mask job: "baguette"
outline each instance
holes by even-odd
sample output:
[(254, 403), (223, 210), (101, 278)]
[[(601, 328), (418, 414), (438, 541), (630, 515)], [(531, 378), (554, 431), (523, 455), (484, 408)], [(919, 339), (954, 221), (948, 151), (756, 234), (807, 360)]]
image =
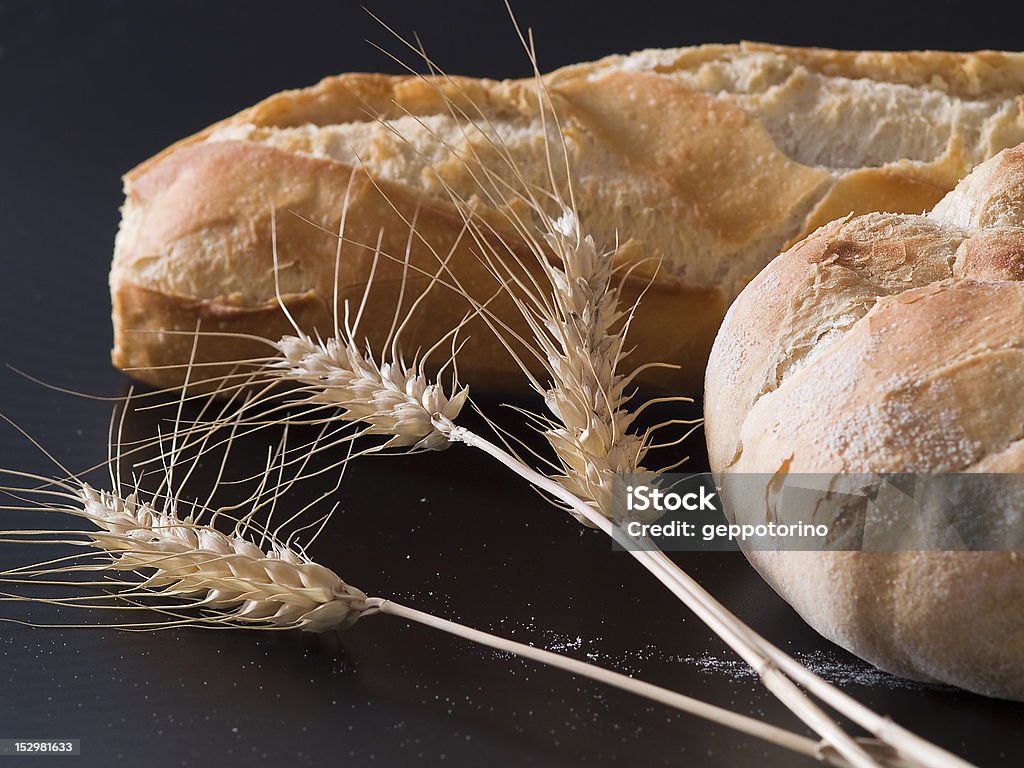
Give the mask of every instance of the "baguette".
[[(713, 338), (730, 303), (750, 278), (784, 248), (833, 218), (872, 211), (919, 212), (930, 208), (976, 164), (1024, 138), (1024, 55), (1012, 53), (858, 53), (745, 43), (640, 52), (560, 69), (544, 77), (569, 155), (580, 218), (602, 247), (619, 246), (627, 300), (647, 291), (630, 331), (636, 362), (658, 360), (681, 365), (656, 382), (678, 391), (697, 391)], [(450, 267), (473, 298), (486, 301), (499, 287), (480, 264), (449, 194), (462, 196), (489, 221), (515, 254), (526, 247), (501, 221), (516, 205), (486, 198), (465, 157), (513, 180), (494, 143), (502, 144), (524, 178), (540, 187), (549, 183), (545, 147), (559, 145), (549, 119), (545, 135), (535, 82), (345, 74), (305, 89), (278, 94), (164, 150), (125, 175), (125, 198), (110, 277), (115, 365), (156, 386), (180, 385), (198, 321), (206, 331), (276, 338), (290, 329), (275, 296), (270, 211), (276, 210), (282, 300), (303, 329), (331, 332), (336, 238), (343, 199), (349, 194), (346, 238), (372, 246), (381, 232), (384, 253), (408, 254), (414, 273), (407, 297), (429, 284), (421, 272), (437, 272), (437, 254), (451, 254)], [(465, 331), (459, 370), (471, 385), (506, 387), (515, 365), (481, 321)], [(471, 305), (451, 291), (435, 285), (406, 331), (405, 349), (425, 349), (460, 321)], [(384, 259), (361, 328), (372, 343), (390, 329), (402, 266)], [(342, 299), (361, 295), (373, 259), (372, 248), (345, 247), (341, 260), (337, 294)], [(214, 363), (265, 354), (258, 343), (210, 333), (198, 343), (197, 362)], [(514, 329), (523, 330), (517, 312), (500, 298), (490, 307)], [(209, 377), (229, 371), (214, 365), (203, 369)], [(408, 221), (414, 217), (419, 236), (410, 239)]]
[[(832, 222), (773, 261), (737, 298), (718, 336), (708, 365), (705, 401), (706, 432), (712, 468), (725, 490), (748, 478), (771, 478), (765, 486), (722, 495), (730, 516), (742, 523), (762, 523), (794, 512), (774, 504), (774, 484), (810, 473), (823, 473), (816, 486), (830, 491), (805, 500), (817, 523), (838, 524), (867, 537), (863, 509), (853, 519), (832, 492), (852, 475), (915, 473), (924, 480), (936, 473), (955, 473), (962, 490), (951, 512), (946, 499), (917, 495), (918, 506), (907, 508), (904, 494), (895, 494), (879, 505), (887, 531), (914, 520), (937, 520), (939, 536), (900, 551), (746, 551), (747, 557), (772, 586), (821, 634), (880, 667), (901, 676), (956, 685), (983, 694), (1024, 700), (1024, 498), (1019, 480), (1024, 469), (1024, 411), (1019, 394), (1024, 386), (1024, 144), (981, 164), (926, 216), (873, 214)], [(972, 531), (988, 551), (949, 551), (963, 544), (953, 532)]]

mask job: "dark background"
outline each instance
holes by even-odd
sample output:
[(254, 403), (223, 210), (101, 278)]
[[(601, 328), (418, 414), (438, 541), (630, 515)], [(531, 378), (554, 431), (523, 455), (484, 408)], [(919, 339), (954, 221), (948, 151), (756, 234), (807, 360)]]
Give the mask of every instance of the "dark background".
[[(753, 766), (798, 764), (788, 754), (617, 692), (497, 655), (389, 617), (378, 616), (339, 636), (182, 631), (147, 634), (0, 626), (0, 737), (82, 738), (83, 754), (74, 764), (223, 765), (664, 765)], [(108, 366), (109, 308), (105, 278), (118, 220), (120, 174), (162, 147), (277, 90), (310, 84), (326, 74), (352, 70), (399, 71), (366, 37), (396, 52), (399, 44), (353, 2), (0, 2), (0, 320), (4, 341), (0, 359), (56, 384), (100, 395), (123, 395), (127, 380)], [(717, 639), (638, 568), (481, 456), (456, 448), (443, 455), (367, 461), (353, 466), (340, 494), (341, 509), (313, 555), (367, 591), (610, 666), (787, 726), (795, 724)], [(1012, 19), (1003, 3), (657, 3), (635, 0), (619, 3), (515, 2), (521, 23), (534, 26), (543, 69), (639, 48), (754, 39), (781, 43), (860, 48), (1024, 49), (1020, 10)], [(962, 693), (890, 680), (822, 640), (793, 614), (736, 555), (676, 555), (716, 595), (770, 638), (811, 661), (862, 701), (982, 765), (1020, 765), (1024, 707)], [(414, 32), (449, 72), (497, 77), (529, 74), (501, 2), (494, 1), (370, 3), (371, 8), (405, 35)], [(60, 395), (4, 370), (0, 375), (0, 408), (75, 468), (103, 459), (110, 404)], [(47, 465), (24, 439), (7, 430), (0, 437), (0, 466), (44, 470)], [(129, 426), (141, 435), (156, 427), (142, 418)]]

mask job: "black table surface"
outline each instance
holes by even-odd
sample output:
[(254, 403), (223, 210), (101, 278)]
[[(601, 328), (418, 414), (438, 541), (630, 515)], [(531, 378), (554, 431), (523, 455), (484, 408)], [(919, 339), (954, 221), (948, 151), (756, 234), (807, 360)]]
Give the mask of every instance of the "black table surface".
[[(369, 618), (343, 634), (176, 631), (145, 633), (0, 625), (0, 738), (78, 738), (83, 752), (71, 764), (224, 765), (749, 766), (810, 764), (787, 753), (617, 691), (474, 646), (426, 628), (385, 616)], [(118, 217), (121, 173), (171, 142), (282, 88), (305, 85), (328, 73), (356, 70), (398, 71), (365, 37), (396, 51), (399, 45), (355, 4), (305, 2), (0, 2), (0, 328), (4, 330), (3, 361), (56, 385), (107, 397), (125, 394), (129, 380), (109, 366), (110, 329), (106, 274)], [(341, 505), (312, 554), (364, 589), (478, 627), (605, 665), (782, 725), (800, 728), (728, 648), (625, 555), (553, 508), (501, 467), (465, 447), (443, 453), (354, 462), (335, 498)], [(826, 4), (717, 3), (701, 9), (636, 0), (604, 6), (548, 2), (516, 2), (521, 21), (535, 28), (544, 68), (638, 48), (745, 39), (856, 48), (1022, 48), (1021, 28), (1000, 5), (933, 3), (927, 11), (888, 3), (834, 10)], [(983, 766), (1021, 765), (1024, 706), (889, 677), (818, 637), (763, 583), (738, 554), (676, 554), (677, 560), (744, 620), (863, 702)], [(500, 2), (381, 3), (372, 8), (405, 34), (416, 31), (446, 70), (472, 75), (519, 76), (529, 72)], [(110, 404), (53, 392), (11, 371), (0, 371), (0, 408), (72, 467), (89, 467), (105, 456)], [(45, 460), (13, 429), (0, 433), (0, 467), (46, 470)], [(157, 428), (142, 417), (129, 425), (138, 435)], [(482, 396), (485, 410), (499, 410), (500, 397)], [(24, 615), (25, 607), (0, 604), (6, 616)], [(687, 448), (701, 467), (699, 435)], [(33, 766), (58, 759), (33, 757)]]

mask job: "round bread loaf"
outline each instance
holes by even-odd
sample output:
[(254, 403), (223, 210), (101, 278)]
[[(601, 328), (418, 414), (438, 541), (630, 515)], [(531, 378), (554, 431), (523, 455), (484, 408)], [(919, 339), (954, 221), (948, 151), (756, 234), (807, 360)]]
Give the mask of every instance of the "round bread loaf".
[[(982, 163), (926, 215), (871, 214), (830, 222), (774, 260), (744, 289), (730, 309), (714, 344), (706, 377), (706, 430), (712, 469), (722, 484), (742, 473), (762, 473), (777, 478), (794, 473), (827, 473), (836, 479), (854, 473), (1022, 473), (1024, 462), (1024, 144)], [(948, 683), (988, 695), (1024, 700), (1024, 552), (1007, 551), (746, 551), (748, 559), (781, 596), (821, 634), (885, 670), (914, 679)], [(1024, 508), (1019, 498), (996, 502), (979, 492), (955, 513), (977, 525), (1021, 536)], [(764, 522), (774, 515), (768, 495), (744, 493), (726, 499), (727, 513), (738, 520)]]

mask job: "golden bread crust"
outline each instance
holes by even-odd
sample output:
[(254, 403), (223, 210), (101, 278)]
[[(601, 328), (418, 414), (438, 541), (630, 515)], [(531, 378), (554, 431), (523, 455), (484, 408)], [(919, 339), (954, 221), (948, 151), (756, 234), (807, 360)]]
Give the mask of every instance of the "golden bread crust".
[[(1024, 135), (1019, 93), (1024, 92), (1024, 58), (1016, 54), (838, 52), (743, 43), (640, 53), (564, 68), (545, 77), (565, 137), (583, 224), (603, 248), (618, 242), (622, 261), (661, 264), (633, 328), (637, 363), (660, 360), (682, 366), (673, 377), (661, 370), (662, 384), (695, 393), (709, 348), (730, 300), (779, 250), (833, 217), (876, 210), (919, 212), (928, 208), (976, 163)], [(283, 92), (166, 149), (125, 175), (126, 200), (111, 273), (115, 364), (156, 385), (179, 384), (180, 349), (158, 335), (130, 333), (163, 322), (193, 330), (203, 303), (252, 310), (236, 330), (265, 337), (281, 327), (272, 316), (271, 210), (276, 211), (284, 293), (304, 295), (326, 307), (332, 304), (335, 243), (317, 227), (336, 232), (347, 181), (360, 166), (347, 224), (350, 238), (371, 247), (382, 229), (386, 253), (402, 256), (409, 228), (392, 207), (412, 216), (424, 235), (412, 242), (411, 263), (436, 272), (436, 257), (455, 242), (463, 225), (447, 194), (452, 190), (488, 216), (518, 250), (524, 245), (501, 220), (510, 208), (492, 206), (463, 162), (444, 150), (441, 139), (510, 180), (496, 138), (532, 183), (547, 184), (545, 141), (534, 82), (347, 74), (328, 78), (309, 88)], [(515, 365), (479, 324), (460, 357), (461, 370), (472, 385), (508, 384)], [(435, 289), (423, 306), (426, 327), (406, 347), (446, 333), (468, 308), (449, 291)], [(494, 287), (469, 247), (460, 247), (449, 265), (479, 301)], [(370, 255), (355, 248), (343, 251), (339, 285), (344, 296), (358, 295), (368, 273)], [(389, 328), (392, 316), (382, 293), (364, 324), (371, 337)], [(845, 147), (866, 129), (849, 121), (882, 126), (877, 140)], [(330, 333), (330, 313), (319, 313), (315, 327)], [(910, 119), (912, 109), (934, 112), (924, 122)], [(516, 312), (506, 303), (501, 318), (516, 324)], [(894, 99), (908, 115), (886, 113)], [(370, 189), (364, 171), (373, 176), (383, 193)], [(471, 115), (484, 131), (474, 131), (463, 116)]]
[[(926, 216), (875, 214), (830, 223), (774, 260), (735, 301), (713, 347), (706, 378), (706, 429), (712, 468), (721, 478), (823, 473), (831, 487), (849, 473), (1021, 473), (1024, 469), (1024, 412), (1019, 395), (1024, 375), (1024, 147), (1004, 151), (977, 168)], [(849, 551), (833, 552), (749, 551), (747, 557), (781, 595), (820, 633), (882, 668), (904, 676), (953, 684), (984, 694), (1024, 700), (1024, 559), (1019, 551)], [(976, 490), (956, 511), (994, 541), (1013, 541), (1024, 523), (1011, 483), (993, 498)], [(768, 496), (733, 495), (729, 513), (745, 521), (771, 518)]]

